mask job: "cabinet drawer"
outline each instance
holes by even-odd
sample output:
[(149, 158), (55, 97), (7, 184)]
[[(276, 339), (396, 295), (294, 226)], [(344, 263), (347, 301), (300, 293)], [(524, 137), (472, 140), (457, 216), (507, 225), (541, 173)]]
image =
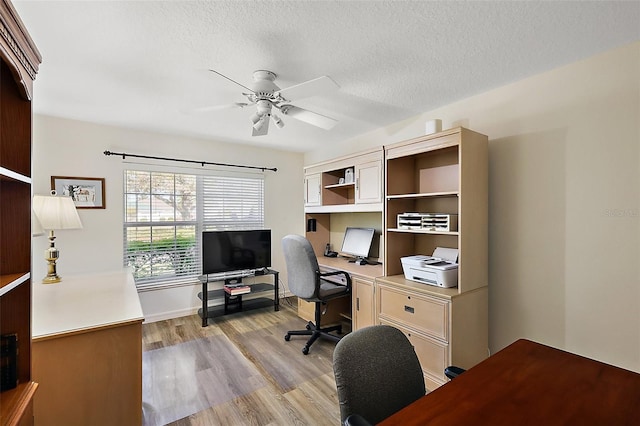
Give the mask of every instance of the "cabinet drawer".
[(394, 288), (384, 286), (380, 286), (380, 307), (379, 316), (400, 322), (425, 333), (448, 342), (449, 338), (448, 322), (449, 302)]
[(407, 337), (413, 346), (423, 371), (428, 380), (424, 381), (429, 391), (434, 390), (435, 384), (442, 385), (445, 381), (444, 370), (448, 364), (448, 345), (420, 334), (411, 331), (395, 323), (381, 320), (380, 323), (396, 327), (402, 331)]

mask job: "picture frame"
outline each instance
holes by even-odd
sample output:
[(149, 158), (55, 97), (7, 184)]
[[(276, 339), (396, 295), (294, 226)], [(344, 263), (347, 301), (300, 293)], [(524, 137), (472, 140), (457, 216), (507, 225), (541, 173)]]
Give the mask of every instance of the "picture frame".
[(56, 191), (58, 195), (65, 196), (71, 196), (77, 209), (106, 209), (105, 186), (105, 178), (81, 177), (57, 176), (51, 176), (51, 189)]

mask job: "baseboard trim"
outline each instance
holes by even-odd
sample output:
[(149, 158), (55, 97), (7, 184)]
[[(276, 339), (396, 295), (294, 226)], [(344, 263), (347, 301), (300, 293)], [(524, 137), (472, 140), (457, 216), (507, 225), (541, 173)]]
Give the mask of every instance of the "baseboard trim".
[(166, 320), (178, 318), (192, 315), (197, 314), (198, 307), (193, 307), (195, 308), (190, 308), (172, 311), (167, 312), (163, 312), (150, 315), (145, 315), (144, 323), (151, 323)]

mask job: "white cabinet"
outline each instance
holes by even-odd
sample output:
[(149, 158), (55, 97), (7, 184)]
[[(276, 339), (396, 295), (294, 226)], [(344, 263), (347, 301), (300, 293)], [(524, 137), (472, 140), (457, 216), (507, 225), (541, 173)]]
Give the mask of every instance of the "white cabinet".
[[(361, 212), (382, 212), (383, 208), (382, 190), (383, 168), (382, 170), (383, 152), (382, 147), (358, 153), (305, 167), (305, 213)], [(350, 177), (355, 175), (355, 179)]]
[(374, 293), (374, 284), (373, 280), (363, 278), (358, 276), (352, 275), (352, 329), (355, 330), (370, 326), (375, 324)]
[(373, 161), (356, 165), (355, 170), (356, 179), (355, 184), (356, 188), (355, 189), (356, 196), (355, 201), (356, 204), (369, 203), (382, 203), (382, 162), (379, 160)]
[(306, 175), (304, 180), (305, 202), (305, 206), (320, 206), (322, 203), (321, 178), (321, 173), (313, 173), (315, 174)]

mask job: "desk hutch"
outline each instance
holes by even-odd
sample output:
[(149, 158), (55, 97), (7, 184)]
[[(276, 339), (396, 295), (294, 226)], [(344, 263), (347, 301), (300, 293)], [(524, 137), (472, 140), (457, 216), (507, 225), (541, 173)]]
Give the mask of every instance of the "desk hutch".
[[(357, 265), (350, 263), (344, 258), (332, 258), (323, 256), (326, 243), (332, 243), (335, 250), (339, 250), (344, 230), (345, 223), (350, 226), (361, 226), (363, 218), (367, 219), (366, 227), (375, 227), (377, 235), (382, 238), (383, 185), (383, 148), (376, 148), (305, 167), (304, 174), (305, 200), (305, 211), (307, 226), (306, 238), (310, 241), (318, 258), (319, 265), (324, 271), (344, 270), (350, 273), (352, 280), (352, 301), (345, 298), (334, 299), (327, 304), (327, 310), (322, 322), (326, 324), (338, 322), (345, 318), (352, 320), (352, 329), (361, 328), (375, 323), (374, 312), (374, 278), (383, 274), (383, 265)], [(298, 300), (298, 315), (309, 321), (314, 321), (314, 304)], [(345, 178), (349, 173), (354, 177), (350, 182)], [(341, 183), (341, 178), (346, 181)]]
[[(341, 308), (352, 312), (353, 330), (372, 324), (388, 324), (403, 330), (414, 346), (420, 360), (428, 389), (433, 390), (445, 382), (444, 367), (453, 364), (468, 368), (488, 357), (488, 137), (465, 128), (454, 128), (441, 132), (387, 145), (381, 148), (311, 166), (305, 167), (305, 210), (307, 222), (307, 237), (311, 242), (321, 265), (329, 269), (344, 269), (353, 274), (354, 291), (351, 306)], [(369, 211), (381, 211), (381, 265), (367, 269), (322, 257), (324, 246), (342, 230), (332, 229), (332, 215), (344, 212), (353, 212), (353, 226), (358, 226), (358, 214)], [(459, 253), (458, 286), (454, 288), (441, 288), (404, 279), (401, 257), (419, 254), (431, 255), (436, 247), (457, 248)], [(397, 215), (416, 212), (458, 215), (458, 230), (444, 231), (398, 228)], [(357, 178), (353, 191), (337, 182), (348, 167), (353, 167)], [(357, 189), (367, 185), (370, 195), (376, 186), (383, 202), (378, 204), (376, 197), (369, 196), (370, 203), (365, 203), (357, 195)], [(306, 319), (310, 316), (303, 302), (299, 302), (299, 315)], [(384, 164), (376, 172), (372, 171), (373, 164)], [(358, 174), (362, 168), (368, 172)]]

